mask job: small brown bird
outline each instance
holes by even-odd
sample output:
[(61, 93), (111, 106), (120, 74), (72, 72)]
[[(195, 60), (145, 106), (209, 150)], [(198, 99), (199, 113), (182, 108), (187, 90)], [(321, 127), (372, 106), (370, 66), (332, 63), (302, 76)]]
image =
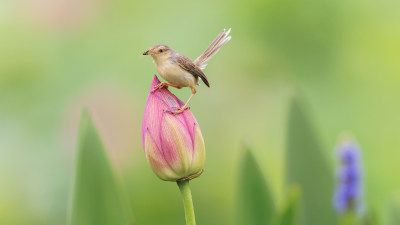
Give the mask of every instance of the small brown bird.
[(202, 70), (206, 68), (208, 60), (219, 51), (219, 49), (231, 39), (231, 36), (228, 36), (230, 29), (226, 31), (225, 28), (203, 53), (197, 59), (193, 61), (187, 57), (177, 52), (165, 45), (157, 45), (144, 52), (143, 55), (149, 55), (153, 58), (157, 71), (162, 78), (169, 83), (161, 83), (156, 86), (153, 91), (169, 86), (179, 89), (183, 87), (190, 87), (192, 92), (191, 96), (182, 108), (177, 107), (177, 111), (173, 111), (170, 113), (179, 114), (188, 108), (188, 103), (196, 92), (195, 86), (199, 84), (199, 77), (209, 88), (210, 85), (207, 77)]

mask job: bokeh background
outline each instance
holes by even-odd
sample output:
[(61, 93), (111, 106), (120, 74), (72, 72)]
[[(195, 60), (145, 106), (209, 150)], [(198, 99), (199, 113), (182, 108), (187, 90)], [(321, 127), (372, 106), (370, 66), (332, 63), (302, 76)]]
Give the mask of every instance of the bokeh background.
[[(300, 98), (328, 165), (333, 171), (335, 164), (333, 150), (342, 132), (351, 132), (361, 146), (365, 179), (365, 200), (367, 210), (373, 210), (380, 224), (387, 224), (391, 202), (400, 192), (399, 165), (400, 127), (400, 1), (322, 1), (318, 0), (202, 1), (60, 0), (2, 0), (0, 7), (0, 224), (66, 225), (70, 208), (75, 167), (74, 162), (79, 117), (84, 106), (89, 109), (106, 147), (116, 174), (125, 189), (136, 223), (145, 225), (172, 224), (184, 224), (182, 204), (176, 184), (159, 180), (147, 164), (140, 140), (141, 121), (149, 87), (156, 70), (149, 57), (140, 55), (144, 50), (156, 44), (165, 44), (193, 59), (200, 55), (222, 29), (232, 27), (232, 40), (212, 59), (205, 71), (211, 83), (211, 89), (202, 84), (191, 103), (191, 109), (200, 124), (206, 144), (207, 156), (204, 175), (191, 183), (198, 224), (235, 224), (240, 163), (245, 153), (244, 148), (250, 148), (270, 188), (277, 207), (283, 207), (287, 189), (285, 177), (289, 108), (292, 97)], [(171, 90), (184, 101), (190, 96), (190, 89)]]

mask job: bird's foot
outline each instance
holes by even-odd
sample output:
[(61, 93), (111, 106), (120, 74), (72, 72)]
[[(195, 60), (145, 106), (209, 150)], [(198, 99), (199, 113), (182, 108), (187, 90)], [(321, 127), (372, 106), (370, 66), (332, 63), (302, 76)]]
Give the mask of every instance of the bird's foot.
[(168, 87), (167, 83), (163, 83), (165, 82), (157, 84), (151, 92), (153, 93), (159, 89), (161, 89), (165, 87)]
[(167, 112), (168, 112), (175, 115), (179, 114), (183, 112), (188, 109), (190, 109), (189, 107), (185, 106), (181, 107), (171, 107), (177, 110), (176, 111), (166, 110), (164, 111)]

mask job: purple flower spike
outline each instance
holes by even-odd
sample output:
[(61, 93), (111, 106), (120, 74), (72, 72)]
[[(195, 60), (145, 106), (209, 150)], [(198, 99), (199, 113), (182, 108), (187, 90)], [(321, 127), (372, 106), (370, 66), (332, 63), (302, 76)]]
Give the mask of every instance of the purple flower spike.
[(352, 211), (358, 214), (361, 214), (364, 208), (363, 201), (363, 184), (362, 179), (361, 156), (359, 148), (357, 144), (352, 141), (346, 141), (341, 143), (339, 147), (337, 148), (338, 158), (340, 162), (340, 166), (337, 170), (337, 185), (333, 200), (334, 202), (334, 206), (337, 212), (342, 213)]
[(204, 142), (200, 128), (192, 112), (188, 109), (181, 113), (176, 115), (166, 112), (166, 110), (172, 111), (177, 110), (173, 107), (181, 107), (185, 104), (166, 88), (163, 88), (152, 92), (155, 86), (161, 82), (154, 76), (150, 89), (145, 109), (142, 125), (142, 143), (148, 161), (153, 171), (160, 179), (168, 181), (174, 181), (187, 178), (199, 174), (202, 170), (205, 160), (205, 147)]

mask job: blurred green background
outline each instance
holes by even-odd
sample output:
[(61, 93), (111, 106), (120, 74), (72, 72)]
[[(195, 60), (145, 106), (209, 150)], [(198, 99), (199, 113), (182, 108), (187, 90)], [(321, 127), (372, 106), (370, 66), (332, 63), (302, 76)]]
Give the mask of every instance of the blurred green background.
[[(294, 147), (287, 141), (289, 108), (293, 95), (299, 98), (331, 171), (334, 167), (333, 149), (342, 131), (349, 131), (355, 136), (362, 149), (365, 174), (365, 191), (367, 210), (373, 210), (382, 224), (386, 224), (392, 198), (400, 193), (399, 165), (400, 127), (400, 1), (336, 1), (304, 0), (228, 1), (201, 1), (57, 0), (26, 0), (14, 1), (2, 0), (0, 4), (0, 224), (34, 224), (47, 225), (65, 224), (71, 207), (75, 152), (79, 118), (83, 107), (88, 107), (106, 147), (116, 174), (125, 190), (137, 224), (147, 225), (170, 224), (184, 224), (182, 204), (176, 184), (159, 180), (147, 164), (140, 140), (141, 121), (149, 87), (156, 70), (150, 58), (140, 55), (144, 50), (156, 44), (166, 44), (175, 50), (193, 59), (200, 55), (222, 29), (232, 27), (232, 40), (211, 60), (205, 72), (210, 80), (211, 88), (201, 85), (190, 106), (201, 127), (206, 145), (207, 157), (204, 174), (191, 183), (198, 224), (235, 224), (240, 162), (245, 155), (244, 146), (250, 146), (263, 175), (268, 182), (277, 208), (284, 208), (287, 193), (285, 151)], [(190, 95), (190, 89), (171, 90), (185, 101)], [(333, 184), (334, 176), (323, 179)]]

